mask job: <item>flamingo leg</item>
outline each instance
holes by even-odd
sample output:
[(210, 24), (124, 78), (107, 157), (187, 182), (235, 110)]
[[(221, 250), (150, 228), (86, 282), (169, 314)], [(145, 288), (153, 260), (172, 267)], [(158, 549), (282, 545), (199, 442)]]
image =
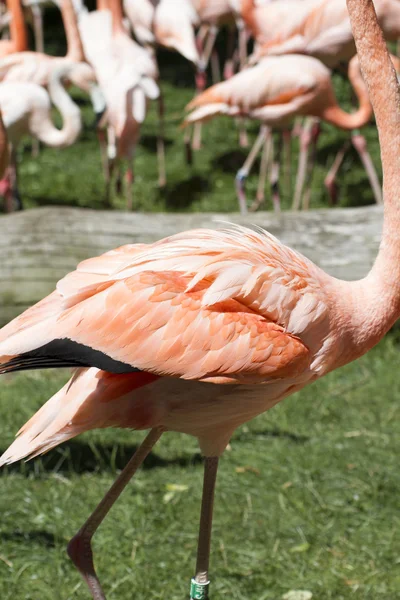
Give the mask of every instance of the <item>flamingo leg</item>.
[(309, 148), (311, 141), (311, 132), (314, 121), (313, 117), (306, 119), (300, 136), (300, 148), (298, 168), (297, 172), (295, 190), (292, 206), (292, 210), (299, 210), (304, 186), (307, 168)]
[(239, 57), (240, 69), (241, 70), (244, 68), (247, 62), (247, 44), (248, 38), (246, 28), (243, 20), (238, 18), (236, 22), (238, 31)]
[(285, 189), (288, 196), (291, 194), (292, 184), (292, 170), (291, 166), (292, 150), (292, 134), (289, 128), (282, 131), (283, 142), (284, 164), (284, 179)]
[(329, 196), (331, 205), (336, 205), (338, 200), (338, 189), (336, 181), (337, 174), (343, 161), (345, 155), (350, 145), (350, 141), (347, 139), (342, 146), (338, 152), (331, 167), (328, 172), (324, 180), (324, 184), (327, 189)]
[(316, 160), (317, 150), (317, 145), (319, 137), (321, 132), (321, 128), (319, 120), (315, 119), (312, 125), (311, 132), (311, 140), (312, 148), (311, 157), (308, 162), (305, 183), (305, 191), (303, 197), (303, 209), (308, 210), (310, 205), (311, 195), (312, 178), (315, 164)]
[[(210, 34), (211, 27), (207, 24), (203, 24), (200, 28), (196, 40), (196, 44), (201, 63), (196, 67), (196, 75), (195, 79), (196, 83), (196, 93), (199, 94), (203, 92), (206, 87), (207, 82), (206, 69), (208, 61), (206, 62), (204, 58), (205, 54), (205, 46), (208, 46), (208, 38)], [(192, 164), (192, 157), (191, 150), (198, 150), (201, 146), (201, 135), (202, 123), (195, 123), (193, 127), (193, 137), (190, 143), (189, 131), (191, 130), (187, 129), (184, 141), (186, 149), (186, 160), (188, 164)], [(188, 146), (191, 143), (191, 148), (189, 151)]]
[[(41, 7), (37, 4), (31, 4), (30, 8), (32, 16), (35, 48), (35, 51), (43, 53), (44, 51), (43, 19), (42, 11)], [(38, 139), (34, 138), (32, 141), (32, 145), (31, 156), (36, 159), (40, 153), (40, 143)]]
[(68, 545), (67, 550), (69, 556), (81, 574), (88, 586), (93, 599), (96, 600), (106, 600), (104, 593), (94, 567), (93, 556), (91, 545), (91, 541), (93, 536), (113, 505), (119, 497), (131, 479), (150, 452), (164, 431), (162, 428), (156, 428), (151, 430), (104, 497), (96, 508), (78, 532), (71, 540)]
[(230, 79), (234, 74), (235, 70), (235, 44), (236, 32), (234, 27), (229, 27), (227, 34), (228, 35), (227, 42), (227, 56), (224, 67), (223, 72), (223, 79)]
[(126, 193), (126, 199), (127, 197), (126, 205), (128, 211), (132, 210), (133, 204), (133, 192), (134, 176), (134, 172), (133, 159), (130, 158), (128, 168), (125, 175)]
[[(242, 19), (238, 19), (237, 22), (238, 35), (239, 51), (239, 67), (240, 71), (244, 69), (246, 65), (247, 59), (247, 34), (244, 23)], [(239, 133), (239, 143), (240, 147), (249, 147), (248, 138), (246, 128), (246, 120), (242, 117), (238, 119)]]
[(235, 180), (236, 190), (241, 214), (243, 215), (247, 214), (247, 206), (245, 190), (245, 182), (252, 166), (263, 144), (268, 131), (267, 126), (261, 126), (260, 131), (250, 152), (242, 168), (237, 172)]
[(164, 133), (165, 129), (164, 112), (164, 99), (162, 93), (160, 89), (160, 94), (158, 100), (159, 131), (159, 134), (157, 140), (157, 147), (158, 169), (158, 181), (159, 187), (164, 187), (166, 184), (166, 177), (165, 154)]
[(191, 144), (191, 132), (192, 128), (191, 126), (187, 126), (184, 133), (184, 137), (183, 141), (184, 141), (185, 156), (186, 164), (188, 165), (192, 165), (193, 163), (193, 156)]
[(257, 192), (255, 201), (251, 205), (249, 210), (252, 212), (257, 210), (261, 206), (265, 199), (265, 186), (268, 170), (270, 164), (271, 152), (273, 149), (273, 141), (272, 136), (270, 131), (269, 131), (264, 142), (261, 160), (259, 178)]
[(211, 541), (212, 521), (214, 500), (216, 479), (219, 461), (219, 457), (206, 457), (204, 467), (203, 489), (199, 533), (196, 567), (196, 573), (191, 583), (191, 592), (190, 596), (191, 600), (200, 598), (208, 599), (208, 594), (209, 578), (208, 574), (209, 568), (209, 561)]
[(106, 168), (105, 173), (106, 184), (105, 195), (105, 202), (106, 206), (111, 207), (111, 186), (115, 167), (117, 154), (115, 130), (112, 126), (108, 126), (107, 131), (106, 161), (105, 164)]
[(219, 60), (218, 52), (217, 52), (216, 48), (213, 48), (210, 61), (211, 61), (211, 67), (213, 85), (221, 81), (221, 74)]
[[(281, 213), (280, 197), (279, 184), (280, 158), (282, 150), (282, 136), (280, 136), (279, 139), (277, 152), (273, 160), (270, 176), (271, 189), (272, 193), (272, 200), (275, 213)], [(273, 154), (274, 156), (274, 149)]]
[(351, 138), (353, 146), (354, 146), (358, 153), (365, 169), (374, 195), (375, 200), (377, 204), (382, 204), (383, 200), (381, 187), (375, 168), (368, 150), (365, 138), (358, 132), (352, 132)]

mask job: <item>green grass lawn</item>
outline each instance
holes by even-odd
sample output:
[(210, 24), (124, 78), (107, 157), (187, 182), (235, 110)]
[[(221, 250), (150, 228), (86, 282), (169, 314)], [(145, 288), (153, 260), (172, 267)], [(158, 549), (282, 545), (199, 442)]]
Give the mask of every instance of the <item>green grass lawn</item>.
[[(229, 451), (222, 457), (218, 481), (211, 563), (212, 598), (279, 600), (288, 590), (311, 590), (314, 600), (397, 600), (400, 596), (399, 477), (400, 426), (399, 422), (400, 380), (397, 372), (398, 348), (392, 335), (364, 358), (332, 374), (284, 402), (236, 432)], [(0, 599), (4, 600), (89, 599), (87, 589), (66, 556), (65, 547), (129, 457), (144, 434), (126, 431), (110, 430), (87, 433), (40, 459), (1, 470), (1, 499)], [(195, 439), (167, 433), (112, 511), (95, 537), (95, 560), (109, 600), (181, 599), (188, 596), (188, 584), (194, 570), (202, 477), (202, 468)], [(2, 450), (10, 443), (19, 426), (65, 381), (66, 373), (34, 373), (0, 378), (0, 403)]]
[[(245, 160), (248, 150), (239, 147), (237, 130), (234, 120), (224, 117), (218, 117), (203, 127), (203, 148), (194, 154), (194, 165), (188, 166), (185, 161), (182, 131), (180, 125), (184, 115), (184, 108), (193, 95), (191, 70), (177, 57), (168, 53), (163, 60), (170, 59), (172, 64), (162, 65), (162, 88), (165, 96), (166, 116), (165, 138), (166, 146), (167, 186), (161, 190), (157, 184), (157, 161), (156, 157), (157, 111), (154, 102), (142, 128), (142, 135), (137, 150), (135, 164), (134, 210), (149, 211), (234, 211), (238, 209), (234, 185), (235, 174)], [(26, 207), (63, 204), (104, 209), (104, 187), (99, 148), (93, 125), (93, 112), (83, 95), (75, 94), (82, 107), (85, 127), (78, 142), (71, 147), (61, 150), (43, 148), (38, 158), (32, 159), (29, 140), (20, 150), (20, 183), (21, 193)], [(348, 134), (324, 123), (318, 146), (317, 161), (313, 176), (311, 207), (328, 206), (328, 197), (323, 181), (336, 153)], [(339, 174), (339, 206), (352, 206), (373, 203), (373, 196), (355, 149), (350, 149)], [(297, 167), (298, 143), (297, 137), (292, 143), (292, 186), (288, 189), (282, 168), (280, 187), (283, 208), (291, 207), (295, 175)], [(375, 127), (371, 125), (364, 129), (376, 168), (380, 169), (378, 145)], [(343, 100), (342, 105), (351, 111), (349, 86), (338, 76), (334, 76), (337, 92)], [(249, 202), (254, 199), (257, 186), (259, 162), (257, 162), (248, 180), (247, 187)], [(112, 197), (114, 208), (125, 208), (124, 194)], [(252, 143), (258, 131), (258, 123), (248, 123), (249, 138)], [(271, 210), (269, 188), (267, 184), (267, 201), (263, 208)], [(183, 79), (175, 79), (174, 72), (183, 69)]]

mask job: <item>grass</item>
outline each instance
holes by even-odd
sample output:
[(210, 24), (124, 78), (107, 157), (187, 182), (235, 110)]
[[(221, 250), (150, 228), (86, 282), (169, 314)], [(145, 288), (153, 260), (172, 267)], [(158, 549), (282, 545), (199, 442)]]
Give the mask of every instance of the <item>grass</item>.
[[(166, 109), (166, 125), (165, 136), (168, 185), (161, 191), (157, 185), (156, 139), (157, 133), (157, 112), (154, 102), (142, 128), (142, 136), (137, 149), (135, 167), (136, 172), (134, 209), (144, 211), (231, 211), (238, 209), (234, 186), (234, 176), (243, 163), (248, 150), (239, 148), (237, 130), (232, 119), (219, 117), (203, 127), (203, 150), (195, 153), (193, 166), (188, 166), (185, 162), (181, 128), (185, 106), (194, 95), (193, 71), (187, 61), (172, 52), (159, 52), (161, 79)], [(104, 188), (99, 149), (93, 124), (94, 117), (87, 98), (76, 92), (75, 97), (81, 105), (85, 126), (79, 141), (71, 147), (60, 151), (44, 148), (37, 159), (32, 159), (29, 139), (20, 149), (20, 188), (26, 207), (54, 204), (61, 204), (99, 208), (104, 206)], [(352, 206), (373, 203), (373, 197), (364, 171), (354, 149), (349, 149), (339, 175), (339, 206)], [(318, 145), (316, 168), (313, 173), (311, 207), (328, 206), (328, 198), (323, 182), (328, 169), (341, 145), (348, 135), (325, 123)], [(46, 47), (51, 54), (64, 54), (62, 33), (56, 11), (47, 11), (46, 16), (45, 31), (48, 36)], [(350, 84), (339, 75), (334, 75), (334, 85), (339, 103), (347, 111), (353, 110)], [(284, 209), (291, 206), (298, 151), (298, 139), (294, 139), (292, 155), (292, 187), (288, 188), (282, 175), (280, 184)], [(380, 170), (379, 149), (375, 126), (371, 124), (363, 129), (375, 166)], [(256, 164), (247, 184), (249, 200), (255, 197), (259, 164)], [(123, 195), (113, 197), (114, 208), (125, 208), (125, 200)], [(259, 123), (249, 123), (250, 141), (254, 140)], [(265, 208), (272, 209), (268, 191)], [(219, 46), (222, 54), (225, 45), (221, 39)]]
[[(314, 599), (396, 600), (400, 593), (399, 557), (400, 553), (398, 500), (400, 491), (398, 460), (400, 445), (399, 405), (400, 383), (397, 373), (398, 347), (392, 335), (361, 360), (330, 375), (238, 430), (221, 462), (217, 488), (211, 564), (212, 600), (225, 598), (238, 599), (279, 600), (288, 590), (311, 590)], [(4, 600), (54, 600), (82, 600), (89, 597), (85, 586), (65, 554), (66, 541), (75, 533), (129, 457), (143, 434), (136, 432), (109, 430), (90, 432), (37, 460), (1, 470), (1, 505), (0, 596)], [(167, 433), (112, 511), (94, 538), (95, 560), (109, 600), (184, 598), (194, 569), (202, 476), (202, 468), (195, 439)], [(65, 381), (65, 373), (33, 373), (0, 379), (0, 425), (3, 448), (11, 442), (14, 431)]]

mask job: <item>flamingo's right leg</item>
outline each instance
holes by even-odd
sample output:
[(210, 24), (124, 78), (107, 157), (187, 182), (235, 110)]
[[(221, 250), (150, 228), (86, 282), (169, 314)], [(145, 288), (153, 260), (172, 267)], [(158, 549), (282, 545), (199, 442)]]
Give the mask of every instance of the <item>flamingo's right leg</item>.
[(78, 532), (71, 540), (68, 545), (67, 550), (69, 556), (82, 575), (88, 586), (93, 599), (96, 600), (106, 600), (105, 594), (102, 588), (94, 567), (93, 556), (91, 545), (91, 541), (93, 536), (113, 505), (150, 452), (164, 431), (162, 428), (156, 428), (151, 430), (123, 470), (99, 504)]
[(241, 169), (237, 172), (235, 180), (236, 190), (241, 214), (243, 215), (247, 214), (247, 204), (245, 190), (245, 182), (252, 166), (264, 142), (268, 132), (269, 131), (267, 127), (263, 125), (260, 129), (259, 133), (251, 150), (246, 160)]
[(193, 156), (191, 144), (191, 132), (192, 128), (189, 124), (185, 129), (184, 136), (184, 140), (183, 138), (184, 143), (185, 155), (186, 164), (188, 165), (192, 165), (193, 163)]
[(105, 203), (107, 207), (111, 207), (111, 186), (116, 162), (117, 156), (117, 152), (115, 131), (112, 126), (108, 126), (107, 131), (107, 141), (104, 165), (105, 167)]
[[(205, 62), (205, 47), (208, 47), (208, 41), (211, 31), (211, 27), (207, 24), (203, 24), (200, 29), (196, 38), (196, 44), (201, 63), (197, 65), (195, 78), (196, 88), (196, 94), (202, 93), (206, 87), (207, 81), (206, 69), (208, 60)], [(199, 122), (194, 124), (193, 129), (193, 136), (190, 151), (186, 149), (187, 164), (192, 164), (191, 150), (198, 150), (201, 146), (201, 134), (202, 124)], [(185, 137), (185, 147), (187, 148), (187, 137), (190, 131), (188, 128)], [(207, 43), (205, 41), (207, 37)], [(210, 51), (212, 51), (212, 45)]]
[(208, 598), (209, 575), (208, 577), (212, 524), (213, 510), (216, 479), (219, 461), (219, 456), (205, 457), (204, 470), (203, 489), (201, 510), (196, 567), (196, 573), (191, 583), (191, 592), (190, 596), (191, 600), (197, 598)]
[(284, 129), (282, 132), (284, 161), (283, 165), (284, 169), (284, 176), (285, 190), (288, 196), (290, 196), (292, 188), (292, 167), (291, 163), (292, 157), (292, 133), (290, 129)]
[(382, 204), (383, 200), (382, 193), (382, 189), (375, 168), (368, 150), (365, 138), (357, 131), (353, 131), (351, 137), (352, 143), (359, 155), (367, 174), (374, 196), (375, 200), (377, 204)]
[(263, 203), (265, 199), (265, 188), (266, 180), (271, 159), (271, 151), (273, 154), (273, 140), (272, 135), (269, 130), (264, 142), (262, 153), (259, 178), (256, 197), (255, 201), (251, 205), (249, 210), (253, 212), (257, 210)]
[(128, 211), (132, 210), (133, 204), (133, 192), (134, 176), (134, 172), (133, 159), (131, 159), (128, 164), (128, 168), (125, 175), (126, 189), (126, 196), (127, 200), (126, 205)]
[(165, 123), (164, 118), (164, 101), (163, 94), (160, 88), (160, 94), (158, 100), (159, 131), (157, 142), (158, 175), (158, 183), (159, 187), (164, 187), (166, 184), (166, 177), (165, 154), (164, 133), (165, 129), (164, 127)]
[(336, 178), (342, 163), (345, 155), (350, 145), (348, 138), (342, 146), (336, 155), (335, 159), (324, 180), (324, 184), (328, 192), (331, 205), (336, 205), (338, 200), (338, 187), (336, 183)]
[(312, 138), (311, 134), (314, 121), (314, 117), (306, 118), (300, 137), (300, 149), (298, 167), (296, 179), (295, 191), (292, 206), (292, 210), (296, 211), (300, 209), (301, 200), (305, 181), (307, 168), (309, 148)]
[(311, 141), (312, 147), (311, 158), (308, 162), (305, 183), (305, 191), (303, 197), (303, 209), (308, 210), (310, 205), (311, 197), (312, 180), (315, 162), (316, 162), (317, 149), (317, 145), (318, 141), (321, 131), (321, 127), (319, 119), (314, 119), (311, 129)]

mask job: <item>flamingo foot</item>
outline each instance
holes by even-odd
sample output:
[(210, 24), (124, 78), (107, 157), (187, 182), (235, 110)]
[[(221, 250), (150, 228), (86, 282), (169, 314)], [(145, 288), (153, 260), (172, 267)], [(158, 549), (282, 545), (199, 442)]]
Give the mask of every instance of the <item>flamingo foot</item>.
[(67, 551), (68, 555), (79, 571), (86, 582), (94, 599), (99, 600), (107, 600), (104, 593), (94, 567), (93, 556), (91, 545), (91, 536), (79, 531), (70, 541), (67, 547)]

